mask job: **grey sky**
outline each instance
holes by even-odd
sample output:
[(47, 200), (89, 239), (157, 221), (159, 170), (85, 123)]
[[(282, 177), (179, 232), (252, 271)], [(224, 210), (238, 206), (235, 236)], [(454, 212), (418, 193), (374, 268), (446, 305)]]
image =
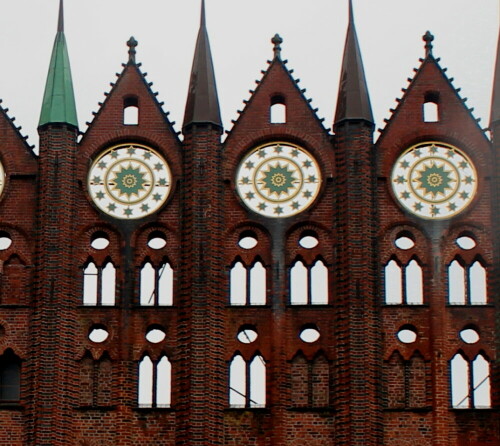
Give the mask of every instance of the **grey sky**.
[[(481, 126), (488, 126), (493, 71), (499, 24), (499, 0), (354, 0), (355, 19), (377, 126), (381, 127), (404, 87), (424, 53), (421, 37), (428, 28), (435, 36), (434, 53), (441, 58), (441, 65), (448, 68), (448, 75), (455, 78), (454, 85), (462, 88), (461, 95), (469, 98), (468, 107), (475, 107), (474, 116), (482, 118)], [(341, 61), (347, 23), (347, 0), (207, 0), (207, 22), (215, 65), (224, 126), (229, 129), (243, 103), (272, 56), (271, 36), (278, 32), (284, 39), (282, 54), (307, 92), (320, 117), (324, 117), (326, 127), (330, 127), (335, 107)], [(195, 41), (199, 22), (199, 0), (65, 0), (66, 32), (72, 67), (80, 127), (84, 131), (98, 105), (128, 57), (125, 43), (132, 34), (139, 42), (137, 58), (159, 96), (179, 131), (181, 126)], [(0, 46), (3, 60), (0, 72), (0, 95), (11, 116), (15, 116), (32, 144), (38, 144), (36, 128), (57, 21), (58, 0), (16, 0), (4, 3), (0, 17)]]

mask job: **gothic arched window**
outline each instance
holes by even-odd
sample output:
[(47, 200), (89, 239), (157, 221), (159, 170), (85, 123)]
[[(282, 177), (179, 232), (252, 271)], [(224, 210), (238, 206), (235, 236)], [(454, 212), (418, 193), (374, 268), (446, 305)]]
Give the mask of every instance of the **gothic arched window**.
[(168, 408), (171, 404), (171, 377), (172, 375), (171, 364), (166, 355), (162, 356), (158, 361), (154, 361), (146, 354), (139, 363), (138, 390), (138, 403), (139, 407), (150, 408)]
[(143, 266), (140, 273), (140, 305), (145, 306), (169, 306), (173, 305), (173, 270), (169, 262), (165, 261), (160, 266), (155, 268), (152, 263), (148, 261)]
[(491, 408), (490, 367), (489, 362), (483, 354), (479, 353), (473, 361), (467, 360), (461, 353), (457, 353), (450, 362), (451, 382), (451, 403), (453, 408)]
[(483, 305), (487, 303), (487, 273), (486, 269), (480, 260), (475, 260), (468, 268), (460, 258), (455, 258), (448, 267), (448, 303), (458, 305)]
[(421, 265), (417, 259), (411, 259), (407, 265), (402, 265), (395, 259), (391, 259), (385, 267), (384, 272), (385, 294), (385, 304), (400, 304), (419, 305), (423, 304), (423, 274)]
[(230, 274), (230, 305), (266, 305), (266, 292), (267, 286), (266, 269), (261, 260), (257, 260), (249, 267), (245, 266), (242, 261), (238, 260), (231, 269)]
[(266, 367), (265, 362), (262, 356), (258, 354), (250, 361), (245, 361), (241, 355), (237, 354), (232, 358), (229, 368), (229, 403), (230, 407), (240, 408), (259, 407), (264, 407), (266, 403)]
[(91, 259), (84, 268), (83, 271), (83, 305), (95, 306), (99, 305), (106, 306), (110, 306), (115, 305), (116, 295), (116, 269), (110, 260), (106, 261), (103, 266), (97, 266)]
[(328, 304), (328, 270), (324, 262), (320, 258), (311, 265), (307, 265), (301, 260), (297, 260), (290, 269), (290, 303), (293, 305), (324, 304)]

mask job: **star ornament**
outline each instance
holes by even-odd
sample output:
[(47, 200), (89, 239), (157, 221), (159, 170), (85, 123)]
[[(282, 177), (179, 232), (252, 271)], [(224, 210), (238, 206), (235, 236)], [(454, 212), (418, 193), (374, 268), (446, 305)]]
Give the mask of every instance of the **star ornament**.
[(428, 165), (424, 165), (423, 169), (419, 172), (420, 176), (415, 179), (419, 184), (417, 187), (423, 191), (424, 195), (430, 194), (434, 199), (439, 195), (444, 196), (447, 190), (452, 189), (455, 180), (450, 176), (451, 172), (445, 168), (444, 163), (440, 166), (436, 163), (432, 162)]
[(113, 187), (120, 195), (125, 195), (129, 197), (133, 195), (138, 196), (141, 191), (145, 190), (144, 184), (146, 181), (145, 177), (145, 173), (141, 172), (139, 167), (133, 167), (130, 163), (127, 167), (121, 166), (121, 170), (115, 173), (115, 177), (112, 181)]
[(278, 197), (289, 194), (290, 189), (296, 188), (294, 183), (298, 180), (295, 175), (295, 171), (290, 169), (288, 165), (282, 165), (279, 161), (273, 166), (269, 163), (269, 169), (263, 173), (263, 179), (264, 187), (268, 192), (270, 196), (274, 194)]

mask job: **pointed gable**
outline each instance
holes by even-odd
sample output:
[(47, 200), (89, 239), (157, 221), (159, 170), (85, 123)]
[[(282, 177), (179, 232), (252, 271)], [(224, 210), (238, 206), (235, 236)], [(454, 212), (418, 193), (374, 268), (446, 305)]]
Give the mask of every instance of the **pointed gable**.
[(64, 31), (63, 0), (60, 0), (58, 28), (53, 48), (46, 84), (40, 117), (39, 126), (55, 123), (63, 123), (78, 127), (76, 107), (69, 58)]
[(373, 124), (374, 122), (365, 74), (358, 40), (354, 22), (352, 0), (349, 3), (349, 22), (346, 39), (342, 64), (339, 89), (334, 123), (338, 124), (345, 120), (363, 120)]
[(213, 124), (222, 128), (222, 123), (216, 85), (214, 69), (206, 25), (205, 12), (205, 2), (202, 1), (201, 21), (194, 57), (189, 88), (184, 117), (183, 129), (192, 124)]

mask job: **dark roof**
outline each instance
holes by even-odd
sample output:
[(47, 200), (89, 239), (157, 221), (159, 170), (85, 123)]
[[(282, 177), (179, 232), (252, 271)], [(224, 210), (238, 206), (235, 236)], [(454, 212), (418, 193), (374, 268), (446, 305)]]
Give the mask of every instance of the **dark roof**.
[(344, 120), (365, 120), (372, 123), (374, 122), (362, 60), (362, 59), (353, 18), (352, 1), (349, 1), (349, 21), (342, 65), (337, 105), (334, 122), (335, 125)]
[(204, 0), (202, 0), (201, 19), (200, 27), (196, 45), (187, 100), (186, 104), (183, 128), (196, 123), (213, 124), (222, 127), (214, 70), (205, 18), (205, 5)]

